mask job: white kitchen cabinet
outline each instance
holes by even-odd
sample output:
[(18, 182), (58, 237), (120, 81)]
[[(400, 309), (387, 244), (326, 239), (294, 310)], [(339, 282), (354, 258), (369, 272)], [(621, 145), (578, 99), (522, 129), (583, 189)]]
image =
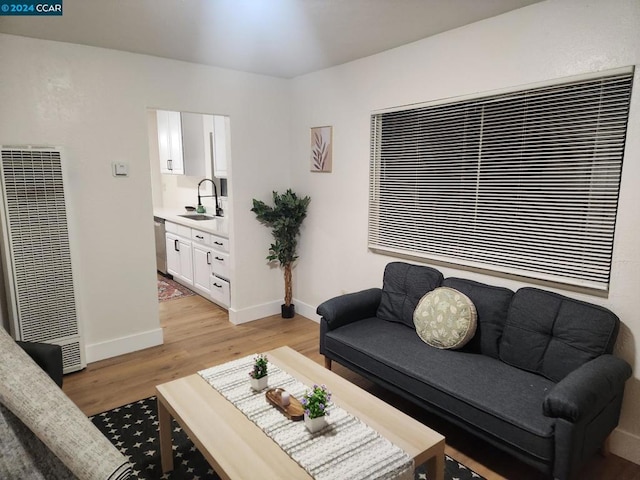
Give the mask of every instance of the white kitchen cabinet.
[(211, 234), (199, 230), (193, 229), (191, 229), (191, 239), (195, 242), (196, 242), (209, 246), (211, 245)]
[(212, 248), (211, 253), (211, 265), (212, 273), (217, 276), (228, 280), (230, 277), (230, 260), (228, 239), (212, 234), (209, 241)]
[(193, 262), (192, 245), (191, 241), (172, 233), (166, 233), (167, 267), (167, 272), (172, 275), (175, 279), (181, 283), (189, 286), (193, 286)]
[(192, 232), (191, 228), (186, 226), (175, 223), (170, 222), (166, 221), (165, 226), (166, 232), (173, 233), (180, 236), (187, 238), (191, 238), (191, 232)]
[(219, 304), (223, 306), (228, 308), (230, 304), (230, 284), (229, 282), (214, 275), (211, 275), (211, 296), (214, 301)]
[(228, 178), (228, 166), (230, 162), (230, 124), (229, 117), (215, 115), (213, 116), (214, 140), (214, 149), (213, 162), (214, 176), (217, 178)]
[(165, 221), (166, 234), (167, 272), (172, 275), (176, 281), (190, 288), (203, 297), (226, 308), (230, 307), (230, 282), (231, 278), (229, 243), (228, 238), (173, 222)]
[(184, 174), (181, 120), (180, 112), (156, 110), (158, 141), (160, 167), (161, 173), (170, 174)]
[(194, 282), (193, 285), (197, 292), (205, 296), (209, 296), (211, 293), (211, 284), (210, 279), (212, 271), (212, 255), (211, 248), (208, 246), (194, 243), (192, 244), (193, 252), (193, 260), (194, 274), (193, 278)]
[(213, 154), (212, 148), (214, 127), (213, 116), (194, 113), (156, 110), (160, 168), (161, 173), (199, 177), (210, 177), (212, 172)]
[(211, 270), (215, 275), (224, 279), (229, 279), (230, 274), (229, 261), (229, 254), (220, 252), (221, 251), (211, 250)]
[(213, 116), (193, 113), (181, 112), (182, 127), (184, 170), (184, 175), (210, 178), (212, 169), (212, 152), (213, 122)]
[(170, 233), (166, 233), (166, 246), (167, 268), (167, 273), (176, 276), (180, 275), (181, 270), (180, 261), (180, 257), (179, 248), (176, 242), (178, 242), (178, 237)]
[(210, 252), (211, 256), (210, 294), (212, 299), (217, 303), (228, 308), (230, 304), (230, 277), (231, 273), (230, 264), (229, 243), (226, 238), (211, 234), (209, 240), (211, 248)]
[(210, 238), (210, 245), (216, 250), (223, 252), (229, 252), (229, 239), (212, 234)]

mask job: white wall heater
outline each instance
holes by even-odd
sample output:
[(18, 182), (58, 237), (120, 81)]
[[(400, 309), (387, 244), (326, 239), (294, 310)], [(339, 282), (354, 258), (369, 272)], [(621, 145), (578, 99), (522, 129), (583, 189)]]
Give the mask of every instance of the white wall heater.
[(0, 184), (2, 188), (1, 228), (2, 232), (2, 257), (6, 288), (11, 334), (18, 340), (56, 344), (62, 346), (64, 373), (76, 371), (86, 366), (83, 340), (79, 323), (72, 271), (71, 256), (63, 178), (62, 157), (60, 149), (45, 147), (15, 147), (1, 146)]

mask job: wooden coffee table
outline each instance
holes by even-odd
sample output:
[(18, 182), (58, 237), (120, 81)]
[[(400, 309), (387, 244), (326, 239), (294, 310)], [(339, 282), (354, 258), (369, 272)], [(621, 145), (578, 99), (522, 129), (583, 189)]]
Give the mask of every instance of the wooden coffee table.
[[(210, 464), (222, 479), (277, 478), (312, 479), (310, 475), (291, 458), (255, 424), (197, 374), (156, 386), (158, 404), (161, 459), (163, 472), (172, 471), (173, 459), (171, 417), (175, 418)], [(288, 347), (282, 347), (266, 353), (270, 361), (306, 385), (326, 384), (332, 394), (332, 402), (356, 416), (394, 444), (401, 448), (413, 458), (416, 466), (426, 463), (429, 479), (444, 480), (444, 437), (334, 373)]]

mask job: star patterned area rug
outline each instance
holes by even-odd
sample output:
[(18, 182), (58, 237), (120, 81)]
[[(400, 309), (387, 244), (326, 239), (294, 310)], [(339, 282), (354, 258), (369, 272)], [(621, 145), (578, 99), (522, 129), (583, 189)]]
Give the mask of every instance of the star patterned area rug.
[[(129, 459), (133, 466), (132, 480), (219, 480), (220, 478), (174, 419), (172, 425), (172, 436), (174, 460), (174, 470), (166, 474), (161, 471), (158, 431), (157, 405), (155, 397), (150, 397), (93, 416), (89, 418), (104, 435)], [(445, 458), (445, 480), (486, 480), (478, 474), (449, 456)], [(419, 466), (415, 473), (415, 480), (428, 480), (424, 466)], [(260, 479), (260, 472), (256, 472), (256, 479)]]

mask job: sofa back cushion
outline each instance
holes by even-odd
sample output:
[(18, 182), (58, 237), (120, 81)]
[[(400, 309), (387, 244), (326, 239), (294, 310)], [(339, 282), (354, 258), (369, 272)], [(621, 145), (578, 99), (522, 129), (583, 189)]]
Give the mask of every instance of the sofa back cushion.
[(528, 287), (517, 291), (512, 300), (500, 346), (500, 360), (519, 368), (540, 374), (549, 379), (558, 382), (571, 372), (585, 363), (603, 354), (612, 352), (619, 328), (619, 319), (610, 311), (602, 307), (576, 300), (554, 293)]
[(402, 262), (392, 262), (386, 266), (383, 279), (382, 297), (376, 316), (381, 319), (389, 321), (402, 323), (414, 329), (413, 314), (416, 307), (421, 298), (428, 292), (440, 286), (443, 279), (442, 273), (433, 268), (413, 265)]
[(506, 288), (498, 287), (464, 279), (451, 277), (444, 279), (442, 285), (459, 291), (465, 294), (474, 303), (477, 313), (477, 324), (476, 333), (463, 350), (490, 356), (494, 358), (499, 358), (499, 344), (507, 318), (509, 308), (514, 292)]

